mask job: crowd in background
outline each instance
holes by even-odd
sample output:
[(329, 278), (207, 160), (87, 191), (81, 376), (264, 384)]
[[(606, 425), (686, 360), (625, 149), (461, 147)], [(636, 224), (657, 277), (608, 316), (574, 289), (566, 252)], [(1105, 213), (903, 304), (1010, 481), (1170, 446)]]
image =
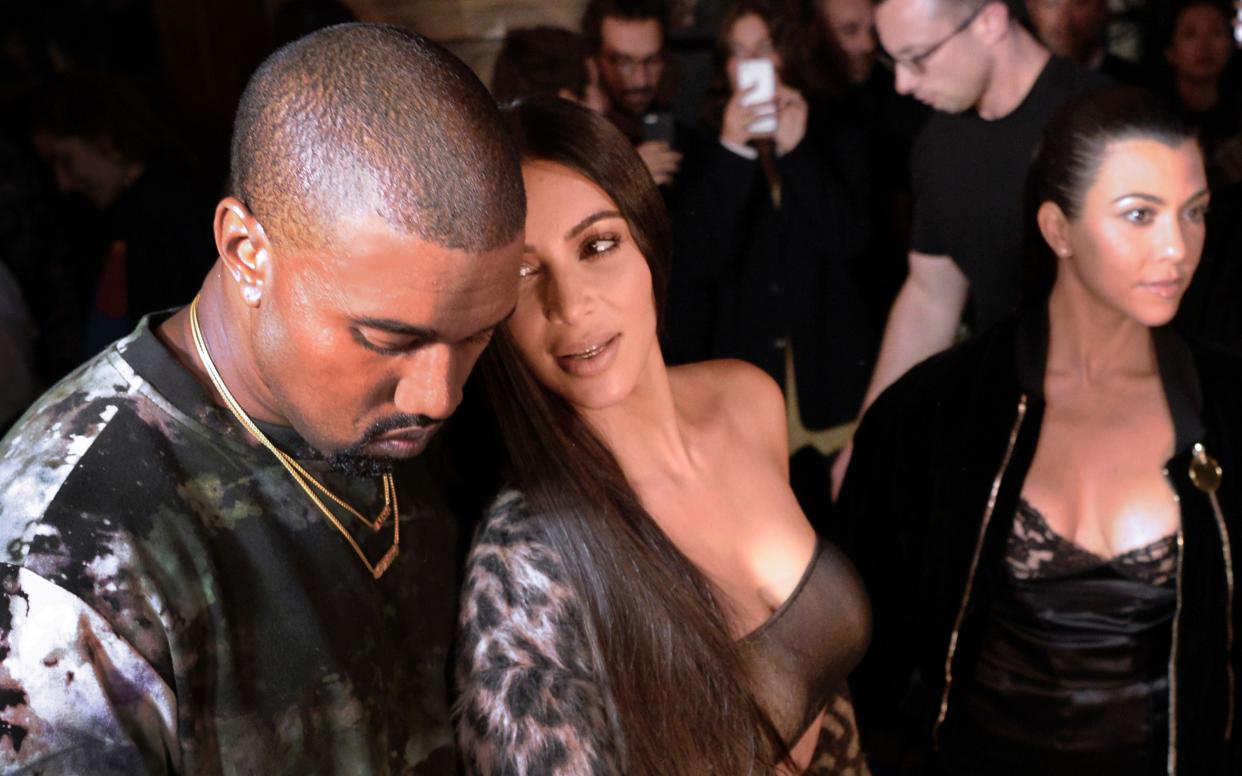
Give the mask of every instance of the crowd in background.
[[(490, 81), (500, 102), (540, 94), (560, 95), (602, 112), (631, 139), (663, 192), (673, 218), (675, 250), (663, 344), (670, 363), (734, 356), (757, 364), (786, 388), (796, 487), (808, 511), (821, 517), (828, 508), (825, 459), (845, 445), (868, 386), (891, 305), (906, 277), (913, 204), (907, 158), (930, 109), (898, 91), (874, 32), (873, 8), (869, 0), (744, 0), (670, 11), (659, 0), (591, 1), (577, 30), (537, 27), (507, 31)], [(147, 312), (184, 303), (214, 258), (208, 215), (225, 177), (218, 154), (197, 144), (161, 90), (152, 26), (133, 10), (134, 19), (107, 19), (98, 36), (68, 33), (38, 18), (14, 26), (6, 37), (4, 67), (0, 255), (0, 341), (7, 374), (0, 391), (0, 425), (11, 424), (32, 397), (135, 324)], [(1200, 131), (1215, 195), (1204, 265), (1178, 319), (1195, 336), (1233, 344), (1242, 333), (1235, 293), (1241, 282), (1233, 259), (1242, 164), (1242, 98), (1233, 9), (1213, 0), (1156, 2), (1113, 11), (1105, 0), (1032, 0), (1012, 10), (1052, 52), (1120, 81), (1144, 85), (1171, 98)], [(777, 129), (753, 131), (763, 107), (748, 106), (738, 85), (737, 62), (767, 59), (775, 65)], [(276, 43), (351, 16), (340, 4), (294, 2), (281, 7)], [(715, 48), (707, 48), (693, 30), (715, 30)]]

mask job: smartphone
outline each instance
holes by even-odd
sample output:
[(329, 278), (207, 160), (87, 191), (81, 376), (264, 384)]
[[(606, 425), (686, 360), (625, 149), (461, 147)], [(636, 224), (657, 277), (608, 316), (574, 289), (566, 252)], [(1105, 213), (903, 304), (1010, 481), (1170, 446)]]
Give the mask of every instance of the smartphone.
[(672, 148), (674, 144), (674, 118), (672, 112), (663, 111), (649, 113), (643, 116), (643, 141), (650, 141), (657, 140), (666, 142)]
[[(737, 66), (737, 88), (744, 93), (741, 105), (748, 106), (775, 102), (776, 74), (772, 61), (764, 58), (740, 60)], [(771, 134), (777, 130), (777, 117), (774, 110), (771, 114), (760, 116), (747, 125), (748, 131), (757, 134)]]

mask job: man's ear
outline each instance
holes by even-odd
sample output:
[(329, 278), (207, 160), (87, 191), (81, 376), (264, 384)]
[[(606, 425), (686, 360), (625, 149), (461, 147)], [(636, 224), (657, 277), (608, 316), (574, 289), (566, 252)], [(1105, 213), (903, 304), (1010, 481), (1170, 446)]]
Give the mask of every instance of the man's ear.
[(972, 24), (979, 32), (982, 39), (989, 44), (994, 44), (1009, 35), (1011, 18), (1007, 4), (998, 0), (985, 0), (986, 4)]
[(229, 276), (234, 280), (242, 300), (251, 307), (257, 307), (261, 304), (271, 258), (271, 247), (270, 242), (261, 224), (241, 201), (233, 197), (226, 197), (217, 204), (214, 223), (214, 235), (219, 256)]
[(1044, 201), (1040, 206), (1037, 212), (1037, 224), (1044, 239), (1058, 258), (1067, 259), (1071, 256), (1071, 248), (1068, 229), (1068, 220), (1059, 205), (1051, 201)]

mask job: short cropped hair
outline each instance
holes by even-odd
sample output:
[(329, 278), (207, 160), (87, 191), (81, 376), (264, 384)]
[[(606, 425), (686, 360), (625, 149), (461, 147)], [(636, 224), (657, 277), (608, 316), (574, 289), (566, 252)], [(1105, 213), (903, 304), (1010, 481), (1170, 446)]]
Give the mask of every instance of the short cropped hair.
[(498, 103), (503, 104), (522, 98), (538, 96), (556, 96), (563, 90), (567, 90), (580, 99), (584, 97), (589, 77), (585, 60), (587, 53), (581, 37), (570, 30), (547, 26), (509, 30), (505, 37), (495, 63), (492, 81), (492, 91)]
[(516, 153), (488, 91), (464, 64), (439, 46), (407, 30), (388, 25), (346, 24), (324, 29), (286, 45), (268, 58), (251, 78), (237, 109), (231, 151), (230, 190), (255, 214), (275, 242), (307, 246), (331, 245), (340, 220), (375, 213), (397, 230), (451, 249), (483, 252), (509, 243), (525, 224), (525, 197)]
[(669, 23), (668, 6), (664, 0), (589, 0), (584, 10), (581, 22), (581, 32), (589, 55), (597, 55), (601, 51), (601, 30), (604, 19), (610, 17), (633, 21), (656, 19), (661, 23), (661, 40), (666, 43)]
[[(1006, 7), (1011, 18), (1018, 18), (1018, 14), (1026, 14), (1024, 4), (1019, 0), (935, 0), (936, 10), (946, 18), (955, 18), (959, 16), (963, 19), (983, 6), (993, 2), (999, 2)], [(876, 6), (883, 4), (887, 0), (873, 0)]]

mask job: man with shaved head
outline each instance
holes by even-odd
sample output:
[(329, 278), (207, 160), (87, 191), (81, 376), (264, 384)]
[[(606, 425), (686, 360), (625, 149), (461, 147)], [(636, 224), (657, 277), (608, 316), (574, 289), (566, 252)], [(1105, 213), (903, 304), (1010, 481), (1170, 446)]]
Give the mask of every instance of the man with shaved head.
[(0, 577), (0, 766), (43, 773), (443, 773), (455, 770), (448, 723), (445, 667), (457, 590), (458, 530), (417, 456), (460, 401), (462, 385), (491, 334), (515, 306), (525, 204), (517, 158), (487, 92), (465, 66), (439, 47), (407, 31), (378, 25), (342, 25), (300, 39), (274, 54), (256, 71), (238, 107), (232, 150), (231, 191), (202, 222), (213, 230), (219, 257), (191, 305), (152, 317), (39, 399), (0, 445)]

